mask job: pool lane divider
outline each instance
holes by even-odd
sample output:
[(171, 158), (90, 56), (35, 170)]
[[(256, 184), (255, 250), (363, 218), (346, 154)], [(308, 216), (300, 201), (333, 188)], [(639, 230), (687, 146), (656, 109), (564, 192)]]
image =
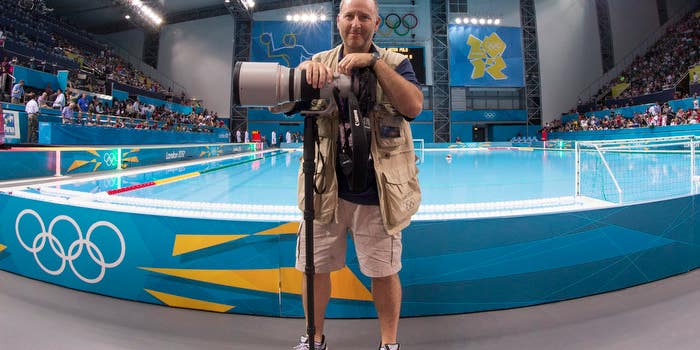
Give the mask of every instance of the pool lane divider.
[(166, 178), (147, 182), (129, 186), (107, 191), (107, 195), (113, 195), (144, 188), (154, 186), (175, 182), (199, 176), (205, 174), (224, 169), (232, 167), (275, 156), (288, 153), (287, 151), (277, 153), (271, 152), (271, 153), (258, 158), (251, 159), (222, 166), (217, 167), (201, 171), (198, 171)]

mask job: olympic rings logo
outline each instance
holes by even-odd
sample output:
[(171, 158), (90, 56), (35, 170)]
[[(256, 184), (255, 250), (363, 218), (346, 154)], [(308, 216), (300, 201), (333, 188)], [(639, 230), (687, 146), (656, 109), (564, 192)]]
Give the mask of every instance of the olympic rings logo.
[(405, 36), (418, 26), (418, 19), (416, 15), (412, 13), (407, 13), (402, 16), (396, 13), (390, 13), (385, 16), (380, 15), (381, 21), (379, 28), (377, 32), (383, 36), (388, 36), (394, 34), (400, 36)]
[[(59, 215), (50, 222), (48, 232), (42, 219), (36, 211), (27, 208), (18, 214), (15, 225), (16, 235), (23, 248), (34, 255), (35, 260), (41, 269), (47, 273), (56, 276), (61, 274), (65, 269), (67, 263), (75, 275), (81, 280), (86, 283), (94, 284), (100, 282), (104, 277), (107, 268), (114, 268), (121, 264), (125, 256), (125, 241), (123, 236), (119, 229), (112, 223), (105, 221), (99, 221), (90, 226), (84, 239), (81, 229), (74, 219), (65, 215)], [(91, 239), (94, 232), (98, 227), (106, 227), (112, 230), (116, 235), (120, 243), (120, 254), (118, 258), (112, 262), (106, 262), (103, 253)], [(37, 233), (30, 246), (24, 242), (20, 234), (19, 226), (20, 222), (25, 215), (30, 215), (35, 217), (41, 228), (41, 232)], [(81, 256), (84, 247), (89, 256), (100, 268), (100, 272), (96, 278), (89, 278), (82, 275), (77, 269), (73, 262)], [(70, 244), (67, 251), (59, 240), (53, 233), (54, 226), (61, 221), (66, 221), (75, 228), (78, 238)], [(39, 258), (38, 254), (44, 250), (47, 240), (52, 251), (61, 261), (61, 265), (56, 269), (51, 269), (45, 266)]]
[(488, 119), (492, 119), (496, 117), (496, 113), (494, 112), (485, 112), (484, 115), (485, 118)]
[(113, 153), (109, 152), (108, 152), (103, 155), (103, 159), (105, 163), (108, 167), (114, 167), (116, 164), (116, 157)]

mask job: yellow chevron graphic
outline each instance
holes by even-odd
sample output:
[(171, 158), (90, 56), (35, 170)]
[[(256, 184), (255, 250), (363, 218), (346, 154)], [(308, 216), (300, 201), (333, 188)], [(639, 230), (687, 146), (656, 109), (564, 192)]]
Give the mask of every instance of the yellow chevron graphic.
[(92, 149), (89, 149), (85, 151), (99, 158), (100, 156), (98, 152), (96, 150)]
[[(346, 266), (341, 270), (331, 273), (331, 282), (333, 286), (331, 296), (332, 298), (349, 300), (370, 301), (374, 300), (371, 293), (360, 281), (354, 273)], [(281, 286), (282, 292), (293, 294), (301, 294), (302, 277), (303, 273), (291, 267), (289, 268), (281, 268), (280, 271), (282, 281)]]
[(284, 224), (268, 230), (256, 233), (256, 235), (268, 235), (291, 234), (297, 234), (300, 226), (300, 222), (291, 222)]
[(230, 242), (247, 236), (249, 235), (201, 235), (177, 234), (175, 238), (172, 254), (172, 256), (176, 256), (211, 247)]
[(93, 172), (94, 172), (101, 166), (102, 162), (96, 162), (94, 169), (93, 167)]
[[(249, 236), (244, 234), (234, 235), (210, 235), (188, 234), (177, 234), (175, 238), (173, 249), (172, 256), (176, 256), (223, 244)], [(300, 224), (299, 222), (291, 222), (263, 231), (259, 232), (255, 235), (269, 235), (292, 234), (297, 234)]]
[(68, 169), (67, 172), (71, 172), (71, 171), (81, 167), (89, 163), (88, 161), (75, 160)]
[(4, 251), (6, 248), (6, 246), (1, 244), (0, 245), (0, 252)]
[(144, 290), (165, 304), (172, 307), (176, 307), (194, 309), (217, 312), (224, 313), (235, 307), (233, 306), (199, 300), (151, 290), (146, 289)]
[[(273, 293), (280, 293), (301, 294), (302, 273), (293, 268), (247, 270), (196, 270), (141, 267), (142, 269), (153, 272), (192, 280), (237, 288)], [(359, 280), (350, 269), (345, 266), (342, 270), (332, 273), (331, 278), (334, 287), (331, 294), (332, 298), (349, 300), (372, 301), (371, 293)]]
[(136, 156), (133, 157), (123, 158), (123, 162), (136, 163), (140, 162), (139, 161), (138, 157)]

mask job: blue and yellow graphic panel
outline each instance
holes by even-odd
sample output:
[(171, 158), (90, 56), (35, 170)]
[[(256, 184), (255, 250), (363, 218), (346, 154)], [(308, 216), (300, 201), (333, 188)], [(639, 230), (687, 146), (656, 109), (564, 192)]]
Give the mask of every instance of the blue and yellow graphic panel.
[[(66, 287), (130, 300), (223, 313), (302, 317), (302, 273), (294, 268), (298, 222), (211, 219), (153, 215), (72, 206), (70, 202), (54, 203), (0, 193), (0, 218), (8, 224), (0, 226), (0, 269)], [(415, 221), (404, 232), (401, 278), (403, 295), (402, 316), (449, 314), (519, 307), (591, 295), (649, 282), (697, 268), (700, 264), (700, 249), (696, 244), (699, 230), (695, 219), (700, 213), (697, 195), (661, 201), (592, 210), (516, 217)], [(371, 280), (361, 273), (352, 241), (348, 238), (347, 266), (331, 274), (333, 286), (326, 316), (336, 318), (376, 317), (371, 292)]]
[(251, 43), (251, 61), (260, 62), (276, 62), (282, 65), (293, 68), (297, 66), (302, 62), (308, 60), (316, 53), (330, 49), (332, 40), (331, 21), (323, 21), (314, 23), (308, 22), (262, 21), (255, 21), (252, 26)]
[(521, 28), (511, 27), (457, 25), (453, 24), (448, 26), (448, 37), (450, 48), (450, 86), (508, 87), (520, 87), (524, 86), (523, 56), (521, 42)]

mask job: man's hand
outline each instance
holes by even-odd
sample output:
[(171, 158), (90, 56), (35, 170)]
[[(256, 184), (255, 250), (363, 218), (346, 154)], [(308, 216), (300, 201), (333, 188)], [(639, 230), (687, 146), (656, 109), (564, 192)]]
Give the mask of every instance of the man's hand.
[(342, 60), (338, 64), (338, 72), (347, 75), (351, 75), (353, 69), (357, 68), (361, 68), (368, 67), (372, 61), (374, 56), (370, 53), (352, 53), (344, 56)]
[(327, 84), (332, 83), (333, 79), (333, 73), (330, 68), (319, 62), (311, 61), (304, 61), (296, 68), (302, 70), (306, 70), (306, 77), (307, 83), (311, 85), (314, 88), (321, 88)]

